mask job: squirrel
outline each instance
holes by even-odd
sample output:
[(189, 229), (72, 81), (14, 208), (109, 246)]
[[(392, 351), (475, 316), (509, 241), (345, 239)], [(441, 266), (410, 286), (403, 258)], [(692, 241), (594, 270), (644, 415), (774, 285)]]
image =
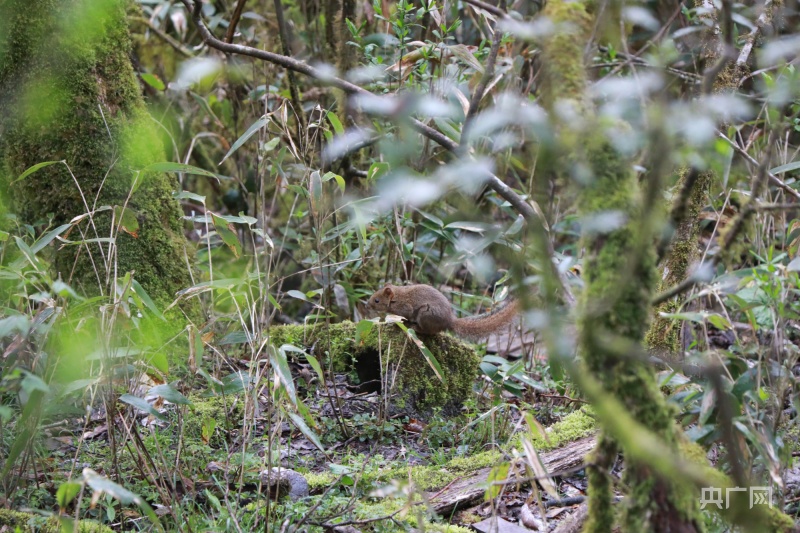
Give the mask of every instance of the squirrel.
[(519, 304), (517, 300), (513, 300), (490, 312), (471, 317), (457, 318), (447, 298), (437, 289), (429, 285), (419, 284), (403, 286), (386, 285), (371, 296), (366, 306), (368, 310), (377, 314), (391, 313), (402, 317), (413, 324), (416, 332), (429, 335), (445, 331), (452, 331), (458, 336), (472, 340), (482, 339), (510, 324), (519, 312)]

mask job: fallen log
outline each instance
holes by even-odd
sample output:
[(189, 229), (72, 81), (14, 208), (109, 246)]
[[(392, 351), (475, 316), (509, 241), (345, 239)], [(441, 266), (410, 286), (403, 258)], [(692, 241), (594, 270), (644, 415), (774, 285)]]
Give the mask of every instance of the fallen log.
[[(440, 515), (448, 516), (457, 508), (467, 506), (483, 498), (486, 491), (487, 481), (491, 468), (483, 468), (461, 479), (457, 480), (438, 492), (432, 491), (428, 493), (429, 502), (432, 508)], [(583, 465), (585, 456), (594, 448), (596, 441), (596, 436), (588, 436), (570, 443), (558, 449), (539, 454), (543, 465), (548, 473), (557, 476), (561, 472), (571, 472)], [(509, 478), (505, 481), (513, 483), (517, 479), (524, 483), (526, 479), (519, 476), (514, 472), (525, 472), (524, 468), (509, 469)]]

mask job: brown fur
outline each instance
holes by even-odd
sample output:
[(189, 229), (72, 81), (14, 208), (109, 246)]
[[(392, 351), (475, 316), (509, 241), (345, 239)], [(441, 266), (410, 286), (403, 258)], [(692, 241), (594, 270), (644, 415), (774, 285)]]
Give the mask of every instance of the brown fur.
[(366, 308), (372, 315), (394, 314), (405, 318), (418, 333), (433, 334), (445, 331), (452, 331), (459, 336), (473, 340), (481, 339), (509, 325), (519, 312), (518, 302), (514, 300), (488, 313), (466, 318), (457, 318), (448, 300), (440, 291), (429, 285), (396, 286), (389, 284), (378, 290), (370, 298)]

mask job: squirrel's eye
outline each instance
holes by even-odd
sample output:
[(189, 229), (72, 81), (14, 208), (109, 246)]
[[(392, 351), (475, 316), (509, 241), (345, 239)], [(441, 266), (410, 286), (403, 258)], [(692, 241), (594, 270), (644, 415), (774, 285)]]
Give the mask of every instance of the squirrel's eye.
[(376, 298), (375, 301), (376, 304), (381, 302), (380, 301), (380, 300)]

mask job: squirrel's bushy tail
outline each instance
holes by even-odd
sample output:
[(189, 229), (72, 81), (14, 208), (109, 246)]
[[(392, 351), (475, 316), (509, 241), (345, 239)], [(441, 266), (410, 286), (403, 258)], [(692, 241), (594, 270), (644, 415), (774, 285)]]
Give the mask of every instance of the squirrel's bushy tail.
[(456, 319), (452, 329), (458, 336), (471, 340), (480, 340), (510, 325), (520, 310), (518, 300), (512, 300), (489, 312), (474, 316)]

